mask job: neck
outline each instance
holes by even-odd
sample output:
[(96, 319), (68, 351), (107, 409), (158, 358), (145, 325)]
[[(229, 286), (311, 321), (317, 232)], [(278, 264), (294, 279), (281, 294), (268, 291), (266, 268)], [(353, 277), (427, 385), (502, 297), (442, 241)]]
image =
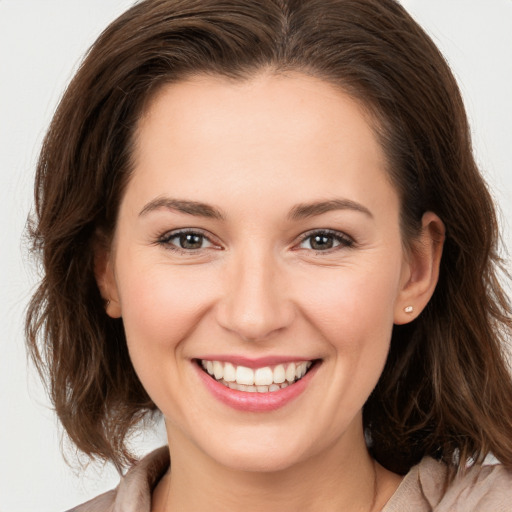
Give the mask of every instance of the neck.
[(399, 483), (399, 478), (380, 467), (368, 454), (361, 429), (354, 434), (348, 433), (344, 439), (320, 453), (283, 470), (268, 472), (241, 471), (218, 464), (187, 439), (169, 429), (169, 443), (173, 468), (160, 483), (154, 494), (153, 512), (208, 510), (212, 512), (231, 510), (243, 510), (247, 512), (294, 512), (298, 510), (309, 512), (321, 510), (325, 512), (344, 510), (367, 512), (381, 509)]

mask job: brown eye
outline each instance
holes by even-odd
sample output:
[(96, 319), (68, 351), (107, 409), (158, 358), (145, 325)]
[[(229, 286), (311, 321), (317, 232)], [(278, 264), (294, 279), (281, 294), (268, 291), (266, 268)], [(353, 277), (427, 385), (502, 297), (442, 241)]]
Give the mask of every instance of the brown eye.
[(170, 232), (162, 236), (158, 241), (158, 243), (168, 249), (186, 252), (190, 252), (199, 251), (207, 248), (214, 247), (214, 245), (207, 236), (197, 231), (173, 231), (175, 232)]
[(338, 248), (349, 247), (353, 245), (353, 240), (344, 234), (336, 231), (333, 232), (329, 231), (317, 231), (305, 236), (299, 246), (302, 249), (308, 249), (320, 252)]
[(334, 245), (334, 240), (332, 235), (319, 234), (310, 237), (310, 244), (312, 249), (317, 250), (322, 250), (331, 249)]
[(202, 248), (204, 238), (202, 235), (195, 233), (185, 233), (179, 235), (179, 245), (182, 249), (195, 250)]

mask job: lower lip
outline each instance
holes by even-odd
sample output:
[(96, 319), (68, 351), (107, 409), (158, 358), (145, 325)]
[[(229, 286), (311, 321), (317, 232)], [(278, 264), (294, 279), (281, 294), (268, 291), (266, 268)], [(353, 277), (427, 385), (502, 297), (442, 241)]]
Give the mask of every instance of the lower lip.
[(254, 392), (245, 392), (232, 389), (218, 382), (201, 369), (198, 364), (195, 362), (193, 363), (200, 378), (212, 395), (221, 402), (235, 409), (248, 412), (266, 412), (276, 410), (291, 402), (304, 392), (319, 367), (318, 363), (313, 366), (301, 379), (290, 385), (278, 391), (264, 393)]

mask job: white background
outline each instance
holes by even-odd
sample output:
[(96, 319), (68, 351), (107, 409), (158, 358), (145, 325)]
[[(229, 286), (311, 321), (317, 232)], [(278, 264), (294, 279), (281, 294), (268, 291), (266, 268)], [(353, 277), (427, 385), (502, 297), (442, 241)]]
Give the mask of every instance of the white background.
[[(21, 238), (32, 201), (32, 185), (35, 163), (43, 135), (61, 94), (83, 54), (107, 24), (132, 4), (133, 0), (0, 0), (0, 372), (0, 512), (44, 512), (64, 510), (114, 486), (118, 482), (114, 470), (90, 466), (85, 473), (70, 469), (63, 461), (60, 451), (57, 424), (33, 368), (27, 369), (23, 335), (23, 312), (36, 279), (35, 268), (27, 260), (27, 251)], [(506, 245), (512, 250), (510, 222), (512, 209), (512, 0), (403, 0), (403, 4), (433, 37), (454, 69), (464, 95), (471, 122), (477, 159), (491, 185), (501, 209)], [(136, 441), (138, 453), (144, 453), (154, 446), (165, 443), (161, 428), (159, 433), (150, 433)]]

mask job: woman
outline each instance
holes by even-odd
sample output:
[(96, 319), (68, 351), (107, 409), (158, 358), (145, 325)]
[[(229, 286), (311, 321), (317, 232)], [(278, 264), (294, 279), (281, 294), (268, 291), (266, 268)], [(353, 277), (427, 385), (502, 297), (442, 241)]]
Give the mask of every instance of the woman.
[[(465, 112), (454, 78), (433, 43), (398, 4), (391, 0), (287, 1), (150, 0), (139, 3), (113, 23), (98, 39), (66, 92), (45, 140), (36, 179), (35, 247), (41, 251), (46, 276), (31, 303), (27, 321), (28, 342), (40, 371), (47, 373), (56, 410), (68, 435), (83, 453), (111, 461), (120, 469), (133, 461), (124, 440), (143, 417), (160, 410), (165, 419), (169, 446), (156, 451), (130, 469), (117, 489), (75, 510), (365, 510), (506, 510), (512, 496), (512, 385), (501, 347), (511, 330), (511, 307), (500, 285), (494, 206), (473, 160)], [(502, 464), (481, 467), (490, 453)]]

